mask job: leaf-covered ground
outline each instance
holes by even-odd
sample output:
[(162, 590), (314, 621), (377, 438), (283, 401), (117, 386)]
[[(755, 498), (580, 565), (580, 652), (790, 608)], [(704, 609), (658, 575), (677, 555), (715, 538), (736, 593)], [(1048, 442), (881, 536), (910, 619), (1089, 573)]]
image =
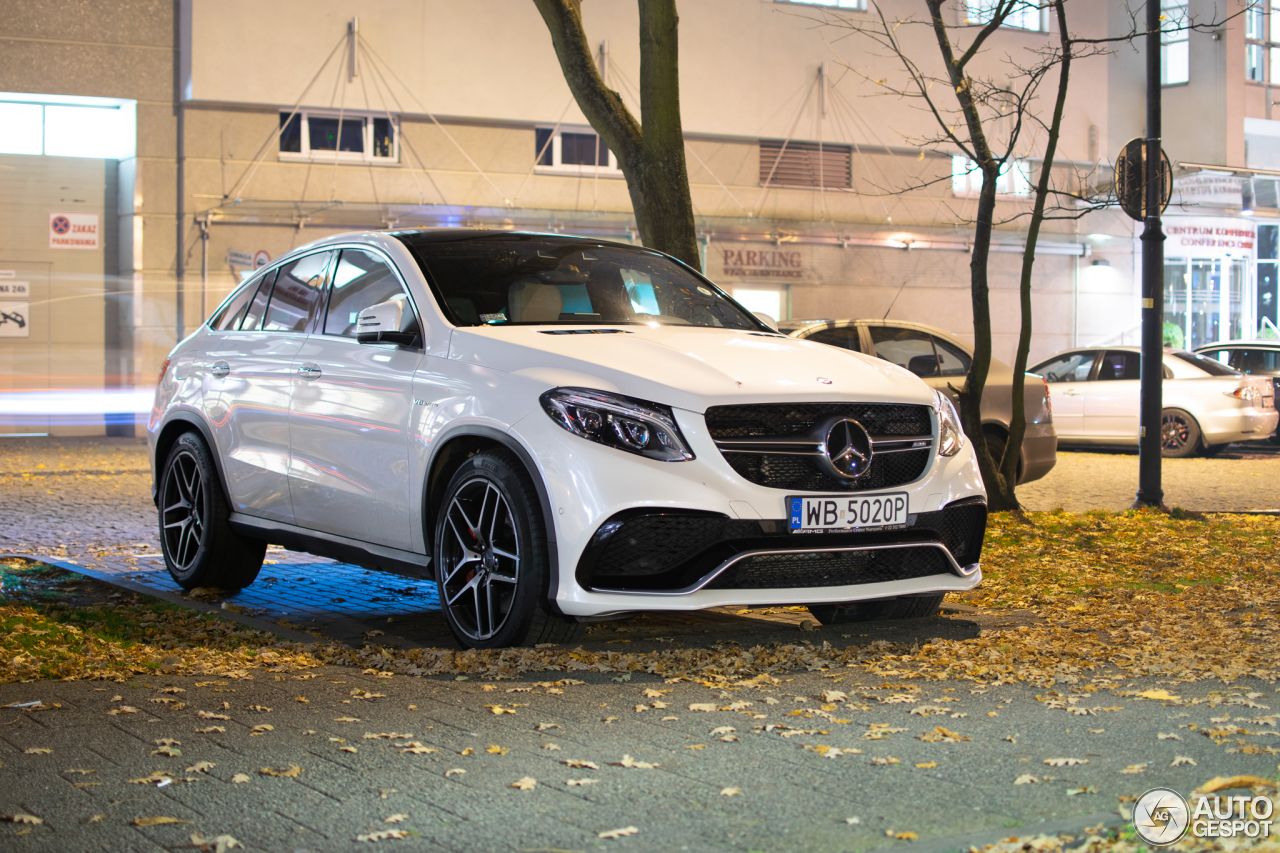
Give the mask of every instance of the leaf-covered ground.
[(1154, 674), (1166, 679), (1235, 678), (1250, 675), (1273, 682), (1278, 672), (1274, 649), (1280, 600), (1280, 519), (1264, 516), (1166, 514), (1146, 512), (1068, 514), (1059, 512), (992, 516), (983, 555), (984, 582), (958, 600), (983, 611), (1019, 615), (1008, 627), (988, 629), (970, 640), (933, 640), (914, 648), (877, 641), (861, 645), (793, 643), (753, 647), (678, 647), (640, 653), (553, 648), (476, 652), (286, 643), (269, 634), (131, 593), (115, 593), (112, 601), (95, 600), (85, 589), (93, 583), (50, 568), (16, 562), (0, 568), (0, 680), (123, 678), (150, 671), (231, 676), (259, 667), (279, 671), (303, 669), (324, 663), (366, 666), (413, 675), (470, 674), (500, 678), (535, 671), (644, 672), (716, 683), (790, 670), (852, 667), (885, 677), (1107, 686), (1117, 678)]

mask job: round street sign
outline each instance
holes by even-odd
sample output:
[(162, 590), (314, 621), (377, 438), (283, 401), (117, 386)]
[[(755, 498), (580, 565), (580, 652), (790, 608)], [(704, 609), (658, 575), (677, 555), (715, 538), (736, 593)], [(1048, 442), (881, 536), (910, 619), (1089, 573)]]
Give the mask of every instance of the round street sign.
[(254, 267), (259, 268), (265, 266), (270, 260), (270, 256), (266, 250), (258, 250), (254, 256)]
[[(1143, 221), (1147, 215), (1146, 150), (1146, 139), (1134, 138), (1124, 145), (1116, 160), (1114, 184), (1117, 199), (1123, 211), (1136, 221)], [(1151, 214), (1157, 215), (1166, 209), (1171, 198), (1172, 184), (1171, 165), (1166, 153), (1161, 148), (1160, 161), (1157, 165), (1159, 209)]]

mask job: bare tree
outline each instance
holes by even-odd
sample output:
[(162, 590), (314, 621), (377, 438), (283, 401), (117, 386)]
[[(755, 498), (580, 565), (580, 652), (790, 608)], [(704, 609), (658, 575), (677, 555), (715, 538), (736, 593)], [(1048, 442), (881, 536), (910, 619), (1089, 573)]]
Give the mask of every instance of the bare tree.
[[(1030, 212), (1018, 211), (1029, 220), (1020, 280), (1020, 330), (1015, 360), (1011, 424), (1001, 459), (994, 459), (985, 441), (974, 442), (991, 510), (1019, 509), (1015, 492), (1017, 469), (1026, 425), (1023, 382), (1032, 331), (1031, 284), (1036, 245), (1043, 220), (1060, 215), (1077, 217), (1095, 206), (1078, 192), (1079, 180), (1069, 180), (1065, 188), (1054, 183), (1054, 166), (1073, 58), (1105, 51), (1092, 43), (1082, 50), (1068, 30), (1064, 0), (992, 0), (983, 4), (980, 24), (948, 24), (944, 10), (947, 0), (925, 0), (929, 17), (888, 18), (878, 3), (871, 24), (858, 24), (834, 15), (825, 15), (825, 23), (851, 28), (883, 49), (906, 72), (903, 83), (857, 71), (883, 93), (911, 99), (932, 118), (939, 132), (910, 142), (921, 147), (945, 148), (965, 155), (981, 178), (977, 201), (970, 265), (970, 285), (975, 345), (971, 367), (958, 393), (964, 432), (974, 439), (983, 436), (980, 406), (991, 363), (992, 335), (988, 265), (996, 218), (999, 181), (1028, 147), (1031, 134), (1043, 135), (1044, 153)], [(1016, 14), (1045, 8), (1056, 20), (1056, 40), (1050, 45), (1004, 59), (1000, 74), (976, 72), (989, 39)], [(930, 29), (941, 63), (914, 56), (903, 40), (906, 34), (921, 27)], [(1057, 72), (1052, 113), (1046, 119), (1035, 112), (1041, 91)], [(950, 175), (897, 191), (902, 192), (949, 179)], [(1050, 211), (1047, 200), (1061, 195), (1054, 207)]]
[(569, 88), (584, 115), (618, 159), (619, 165), (626, 179), (641, 240), (647, 246), (675, 256), (696, 269), (701, 269), (686, 163), (679, 102), (677, 17), (675, 0), (638, 0), (640, 51), (640, 105), (643, 127), (624, 105), (619, 94), (607, 87), (597, 68), (583, 26), (580, 0), (534, 0), (551, 34), (553, 45)]

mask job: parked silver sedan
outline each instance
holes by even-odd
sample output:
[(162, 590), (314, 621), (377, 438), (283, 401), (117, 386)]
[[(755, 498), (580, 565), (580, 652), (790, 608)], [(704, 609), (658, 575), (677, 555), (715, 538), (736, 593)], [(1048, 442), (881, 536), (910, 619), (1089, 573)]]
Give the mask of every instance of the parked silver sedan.
[[(951, 386), (962, 382), (972, 363), (972, 347), (943, 329), (919, 323), (862, 319), (836, 320), (783, 320), (777, 327), (789, 335), (864, 353), (890, 361), (921, 377), (926, 383), (959, 402)], [(1018, 483), (1027, 483), (1044, 477), (1055, 465), (1057, 441), (1048, 385), (1040, 377), (1027, 375), (1024, 404), (1026, 427), (1018, 471)], [(1013, 369), (993, 357), (982, 401), (983, 432), (994, 456), (1002, 456), (1012, 415)]]
[[(1163, 457), (1186, 457), (1199, 451), (1211, 456), (1233, 442), (1271, 436), (1278, 419), (1270, 377), (1249, 377), (1215, 360), (1186, 351), (1165, 348), (1163, 362), (1161, 443)], [(1137, 445), (1139, 437), (1140, 348), (1132, 347), (1071, 349), (1031, 368), (1045, 377), (1054, 391), (1055, 421), (1060, 442), (1065, 445)]]

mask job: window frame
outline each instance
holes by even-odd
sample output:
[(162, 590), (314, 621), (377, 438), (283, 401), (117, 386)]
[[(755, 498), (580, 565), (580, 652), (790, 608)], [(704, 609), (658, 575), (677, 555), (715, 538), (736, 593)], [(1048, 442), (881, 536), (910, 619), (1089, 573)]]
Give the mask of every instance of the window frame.
[[(262, 283), (268, 275), (274, 276), (275, 268), (258, 272), (235, 288), (231, 292), (208, 317), (205, 322), (208, 331), (223, 334), (238, 332), (247, 310), (252, 304)], [(236, 301), (242, 297), (247, 297), (236, 310), (237, 315), (232, 328), (219, 328), (218, 324), (231, 309)]]
[(327, 324), (335, 284), (343, 253), (350, 251), (362, 251), (374, 257), (388, 267), (407, 298), (408, 304), (413, 313), (421, 336), (425, 337), (423, 314), (418, 308), (412, 290), (397, 265), (384, 253), (373, 246), (361, 244), (334, 246), (335, 256), (331, 264), (329, 276), (322, 301), (324, 307), (319, 313), (314, 333), (327, 338), (344, 340), (359, 343), (354, 335), (327, 332)]
[[(263, 276), (259, 290), (251, 300), (241, 318), (241, 327), (248, 314), (248, 310), (257, 302), (257, 297), (270, 278), (270, 291), (263, 306), (262, 316), (257, 320), (257, 328), (253, 329), (238, 328), (238, 331), (264, 334), (307, 335), (314, 333), (318, 316), (322, 317), (321, 304), (327, 309), (327, 290), (334, 273), (337, 252), (333, 246), (323, 246), (301, 255), (286, 257), (266, 270)], [(264, 327), (270, 314), (275, 297), (275, 288), (280, 274), (286, 269), (309, 257), (322, 253), (330, 255), (321, 274), (325, 277), (325, 283), (318, 288), (319, 292), (310, 304), (308, 316), (301, 329), (268, 329)]]
[[(1031, 199), (1035, 193), (1031, 179), (1031, 162), (1025, 159), (1016, 159), (1005, 162), (997, 182), (996, 197), (1003, 199)], [(953, 154), (952, 159), (952, 192), (956, 198), (978, 198), (981, 190), (982, 173), (976, 162), (961, 154)], [(964, 189), (959, 188), (958, 182), (964, 179)]]
[[(535, 125), (534, 130), (535, 174), (576, 176), (583, 177), (624, 178), (623, 173), (618, 165), (617, 158), (613, 151), (604, 146), (607, 153), (607, 163), (598, 165), (586, 164), (563, 163), (563, 134), (589, 135), (596, 138), (595, 150), (598, 152), (603, 143), (596, 131), (591, 126), (569, 125)], [(539, 141), (539, 136), (544, 132), (549, 133), (549, 144)], [(552, 161), (548, 164), (541, 163), (545, 156)]]
[[(1189, 0), (1161, 0), (1161, 19), (1173, 21), (1179, 29), (1167, 35), (1162, 31), (1161, 38), (1161, 86), (1183, 85), (1190, 83), (1190, 68), (1189, 41), (1190, 31), (1186, 28), (1189, 22)], [(1176, 79), (1170, 76), (1173, 65), (1170, 59), (1175, 47), (1181, 45), (1180, 51), (1185, 51), (1185, 58), (1182, 64), (1184, 75)]]
[(774, 0), (775, 3), (787, 5), (801, 5), (825, 7), (842, 11), (857, 12), (868, 12), (868, 0)]
[[(1050, 29), (1048, 9), (1042, 8), (1033, 0), (1026, 0), (1021, 6), (1010, 14), (1001, 25), (999, 29), (1035, 33), (1049, 34)], [(962, 23), (973, 26), (982, 26), (990, 22), (990, 16), (984, 17), (984, 5), (994, 4), (1000, 0), (965, 0), (961, 7)], [(1020, 15), (1029, 17), (1034, 15), (1036, 19), (1036, 26), (1028, 26), (1018, 23), (1010, 23), (1011, 20), (1021, 20)]]
[[(279, 125), (277, 131), (277, 152), (280, 162), (329, 163), (335, 162), (368, 165), (400, 166), (400, 148), (401, 122), (398, 116), (366, 111), (300, 109), (296, 111), (280, 109), (279, 114)], [(310, 122), (312, 118), (340, 119), (341, 123), (361, 122), (362, 151), (358, 152), (312, 148), (310, 141)], [(379, 119), (389, 121), (391, 131), (391, 154), (384, 156), (374, 154), (374, 122)], [(285, 136), (285, 128), (295, 120), (299, 125), (299, 152), (281, 150)]]
[(1258, 0), (1254, 4), (1247, 6), (1244, 11), (1243, 31), (1245, 38), (1245, 82), (1269, 86), (1280, 86), (1280, 0)]
[[(69, 157), (120, 161), (135, 157), (137, 152), (136, 100), (11, 92), (0, 92), (0, 105), (25, 114), (8, 116), (0, 147), (0, 153), (24, 156)], [(79, 125), (90, 115), (95, 117), (88, 128)]]

